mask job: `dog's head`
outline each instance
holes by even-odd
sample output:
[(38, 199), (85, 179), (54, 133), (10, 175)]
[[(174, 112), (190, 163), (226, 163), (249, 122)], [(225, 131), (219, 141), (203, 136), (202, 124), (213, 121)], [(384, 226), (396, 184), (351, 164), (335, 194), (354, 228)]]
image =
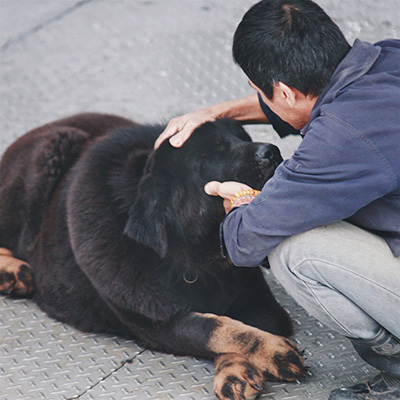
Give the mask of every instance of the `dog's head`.
[(282, 159), (278, 148), (270, 144), (260, 143), (253, 143), (241, 125), (231, 120), (218, 120), (220, 121), (205, 124), (196, 130), (181, 148), (173, 148), (167, 140), (148, 159), (144, 174), (139, 185), (137, 198), (131, 209), (125, 232), (133, 239), (152, 248), (162, 257), (169, 255), (183, 257), (189, 250), (195, 258), (203, 260), (219, 256), (218, 227), (224, 216), (223, 199), (207, 195), (204, 191), (205, 184), (211, 180), (243, 182), (255, 189), (261, 189), (264, 184), (273, 174), (275, 169)]

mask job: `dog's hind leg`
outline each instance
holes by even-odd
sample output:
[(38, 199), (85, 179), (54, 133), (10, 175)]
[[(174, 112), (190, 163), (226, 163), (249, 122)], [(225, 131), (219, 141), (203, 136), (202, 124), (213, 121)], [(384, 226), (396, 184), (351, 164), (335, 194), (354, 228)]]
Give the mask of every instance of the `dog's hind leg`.
[(29, 297), (33, 295), (34, 287), (31, 267), (25, 262), (14, 257), (11, 251), (5, 248), (0, 248), (0, 294), (10, 295), (14, 297)]
[[(88, 140), (88, 133), (75, 128), (47, 126), (27, 134), (14, 143), (6, 152), (1, 160), (0, 171), (0, 247), (10, 249), (15, 256), (24, 260), (31, 260), (33, 246), (42, 226), (42, 220), (52, 195), (63, 178), (79, 156)], [(6, 278), (11, 276), (6, 274)]]

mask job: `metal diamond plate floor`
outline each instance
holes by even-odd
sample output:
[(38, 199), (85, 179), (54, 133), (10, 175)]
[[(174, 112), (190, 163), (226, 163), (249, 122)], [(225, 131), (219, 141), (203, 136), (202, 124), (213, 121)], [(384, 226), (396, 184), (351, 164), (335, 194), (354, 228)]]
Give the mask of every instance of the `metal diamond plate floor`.
[[(1, 313), (0, 324), (0, 400), (55, 399), (108, 399), (112, 400), (133, 399), (143, 400), (174, 399), (214, 399), (212, 388), (214, 369), (212, 362), (188, 357), (178, 357), (153, 352), (140, 348), (131, 341), (113, 337), (82, 333), (49, 318), (29, 300), (13, 300), (2, 298), (0, 302)], [(282, 289), (268, 273), (267, 277), (277, 297), (290, 313), (295, 325), (295, 339), (300, 348), (305, 350), (309, 374), (303, 382), (292, 384), (270, 384), (266, 395), (262, 399), (278, 400), (301, 399), (326, 399), (329, 392), (340, 384), (353, 384), (371, 376), (374, 370), (358, 359), (347, 339), (327, 329), (307, 314), (285, 295)]]
[[(232, 34), (241, 17), (254, 1), (250, 0), (20, 0), (0, 0), (0, 133), (0, 155), (16, 137), (41, 124), (76, 112), (91, 111), (115, 113), (144, 122), (158, 122), (178, 113), (194, 110), (216, 102), (230, 99), (250, 93), (245, 77), (230, 59)], [(133, 342), (114, 337), (82, 333), (49, 318), (29, 300), (14, 300), (1, 297), (0, 302), (0, 400), (114, 399), (189, 400), (214, 399), (212, 388), (214, 369), (212, 363), (198, 359), (154, 353), (139, 347)], [(328, 329), (307, 314), (289, 298), (271, 276), (267, 275), (277, 299), (289, 310), (295, 324), (295, 339), (306, 355), (310, 373), (302, 382), (291, 384), (270, 384), (263, 400), (315, 399), (326, 400), (332, 389), (364, 380), (374, 374), (373, 369), (359, 359), (347, 339)], [(397, 0), (387, 0), (382, 4), (372, 0), (318, 0), (319, 4), (327, 10), (351, 42), (357, 37), (369, 41), (400, 36), (400, 8)], [(254, 139), (278, 143), (286, 159), (292, 153), (299, 139), (291, 136), (281, 141), (271, 129), (258, 126), (248, 128)]]

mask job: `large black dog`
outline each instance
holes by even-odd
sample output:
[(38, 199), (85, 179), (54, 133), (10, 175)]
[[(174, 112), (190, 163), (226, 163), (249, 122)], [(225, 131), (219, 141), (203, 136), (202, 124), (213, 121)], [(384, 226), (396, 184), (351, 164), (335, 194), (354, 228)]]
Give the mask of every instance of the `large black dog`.
[(238, 268), (222, 257), (219, 248), (219, 224), (225, 215), (221, 199), (207, 195), (203, 189), (208, 180), (241, 181), (259, 190), (282, 160), (278, 148), (268, 144), (253, 143), (240, 125), (230, 119), (207, 123), (196, 130), (181, 149), (175, 149), (166, 140), (157, 151), (153, 151), (154, 140), (163, 131), (163, 126), (142, 126), (120, 117), (97, 114), (82, 114), (37, 128), (20, 138), (6, 151), (1, 162), (0, 291), (14, 296), (29, 295), (51, 316), (84, 331), (110, 332), (134, 339), (143, 346), (165, 352), (215, 359), (217, 371), (214, 386), (217, 396), (222, 399), (243, 399), (255, 394), (266, 380), (294, 380), (304, 374), (303, 360), (294, 343), (285, 338), (291, 331), (288, 316), (274, 299), (259, 268)]

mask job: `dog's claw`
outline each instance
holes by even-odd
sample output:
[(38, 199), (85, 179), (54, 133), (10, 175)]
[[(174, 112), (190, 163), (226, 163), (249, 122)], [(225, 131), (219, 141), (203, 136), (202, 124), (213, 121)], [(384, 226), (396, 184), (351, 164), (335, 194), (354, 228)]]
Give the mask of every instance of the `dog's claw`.
[(263, 387), (262, 383), (263, 379), (262, 373), (253, 366), (246, 357), (232, 353), (227, 353), (219, 356), (216, 360), (217, 371), (214, 380), (214, 390), (218, 398), (222, 400), (245, 400), (261, 391)]

